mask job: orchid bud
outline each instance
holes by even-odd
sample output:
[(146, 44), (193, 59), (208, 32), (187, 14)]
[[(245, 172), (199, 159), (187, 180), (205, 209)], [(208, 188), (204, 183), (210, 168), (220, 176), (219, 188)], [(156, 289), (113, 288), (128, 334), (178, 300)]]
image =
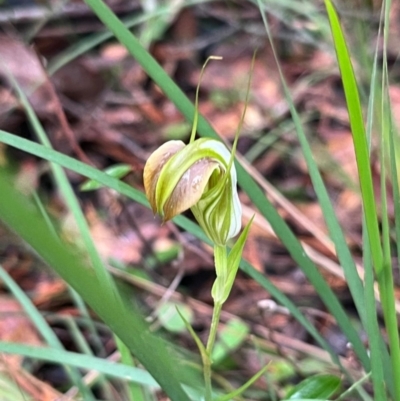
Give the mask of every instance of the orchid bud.
[(155, 151), (149, 158), (144, 169), (144, 183), (146, 195), (154, 212), (161, 215), (164, 222), (172, 218), (190, 208), (199, 224), (211, 240), (217, 245), (225, 245), (229, 239), (237, 235), (241, 226), (241, 207), (237, 192), (237, 184), (236, 171), (230, 153), (223, 143), (213, 139), (203, 138), (196, 140), (185, 146), (182, 141), (168, 141)]

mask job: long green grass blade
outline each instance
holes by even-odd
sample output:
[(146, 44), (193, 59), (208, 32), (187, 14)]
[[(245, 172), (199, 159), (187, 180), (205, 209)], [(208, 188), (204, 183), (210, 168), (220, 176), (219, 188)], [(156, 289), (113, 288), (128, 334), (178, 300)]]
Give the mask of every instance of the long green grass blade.
[(158, 384), (150, 374), (142, 369), (125, 365), (104, 359), (63, 350), (47, 347), (39, 347), (29, 346), (17, 343), (7, 342), (0, 342), (0, 352), (23, 356), (45, 361), (56, 363), (60, 363), (84, 369), (97, 371), (112, 377), (129, 380), (131, 382), (155, 388), (159, 388)]
[[(386, 176), (382, 176), (382, 191), (383, 195), (382, 210), (384, 214), (382, 218), (382, 223), (384, 246), (384, 251), (382, 248), (375, 200), (366, 133), (364, 129), (364, 125), (357, 85), (347, 46), (339, 21), (337, 14), (330, 0), (325, 0), (327, 10), (331, 26), (337, 56), (342, 78), (349, 115), (355, 150), (358, 170), (363, 201), (365, 221), (370, 245), (372, 260), (379, 286), (381, 299), (389, 340), (394, 383), (394, 398), (400, 401), (400, 382), (396, 378), (400, 377), (400, 350), (395, 303), (389, 246), (388, 224), (385, 203), (385, 184)], [(382, 138), (382, 155), (385, 155), (384, 147), (386, 146), (384, 138)], [(385, 169), (385, 160), (381, 159), (381, 169)], [(380, 135), (386, 135), (383, 131)]]
[[(69, 351), (59, 350), (48, 347), (39, 347), (29, 346), (17, 343), (0, 341), (0, 352), (10, 354), (18, 355), (44, 361), (55, 363), (62, 363), (74, 367), (86, 370), (91, 370), (99, 372), (109, 377), (127, 381), (133, 383), (144, 386), (150, 389), (159, 389), (160, 387), (156, 380), (147, 372), (140, 368), (130, 366), (105, 359), (95, 357), (88, 355), (84, 355)], [(186, 391), (190, 396), (190, 401), (201, 401), (202, 396), (200, 391), (192, 387), (184, 386)]]
[[(376, 310), (376, 305), (374, 297), (374, 276), (369, 244), (365, 227), (365, 221), (363, 221), (363, 256), (365, 276), (365, 300), (367, 321), (364, 325), (368, 335), (370, 351), (372, 380), (374, 384), (374, 393), (376, 399), (381, 399), (385, 397), (384, 378), (388, 389), (392, 395), (394, 392), (393, 376), (390, 358), (386, 344), (380, 334), (380, 330)], [(369, 150), (371, 149), (372, 135), (372, 128), (374, 124), (374, 117), (376, 116), (378, 120), (382, 119), (382, 113), (374, 112), (377, 103), (376, 99), (382, 97), (382, 92), (377, 83), (379, 44), (379, 39), (376, 43), (374, 57), (372, 64), (370, 89), (368, 103), (368, 107), (366, 127), (366, 133)], [(377, 38), (381, 38), (382, 26), (387, 24), (384, 21), (384, 8), (382, 5), (381, 12), (380, 21)], [(390, 153), (395, 148), (390, 147)], [(398, 186), (397, 180), (393, 184)]]
[[(400, 385), (396, 379), (400, 374), (400, 341), (398, 331), (398, 325), (397, 314), (395, 306), (396, 300), (391, 255), (391, 241), (387, 200), (387, 179), (386, 168), (392, 166), (392, 170), (391, 177), (397, 179), (397, 174), (393, 169), (396, 165), (396, 160), (390, 160), (395, 154), (395, 148), (390, 149), (394, 141), (389, 91), (389, 77), (387, 59), (387, 45), (390, 21), (389, 16), (391, 1), (387, 0), (384, 3), (385, 14), (384, 27), (384, 37), (382, 75), (382, 101), (381, 105), (382, 115), (381, 152), (381, 170), (382, 226), (383, 248), (384, 263), (383, 270), (382, 290), (381, 300), (387, 304), (383, 304), (385, 323), (388, 335), (390, 347), (393, 376), (395, 384), (395, 388), (394, 399), (400, 400)], [(393, 185), (395, 193), (398, 181)], [(390, 163), (385, 163), (388, 156)]]
[(396, 246), (397, 248), (398, 261), (397, 268), (400, 269), (400, 231), (400, 197), (399, 178), (398, 174), (397, 153), (395, 145), (394, 134), (394, 130), (393, 123), (391, 120), (390, 124), (389, 135), (389, 148), (390, 168), (393, 197), (395, 220)]
[(330, 21), (334, 43), (342, 79), (347, 104), (357, 163), (364, 208), (364, 212), (371, 246), (371, 251), (374, 267), (378, 276), (382, 269), (383, 258), (375, 199), (374, 191), (372, 183), (372, 177), (366, 132), (365, 131), (360, 99), (357, 85), (347, 46), (339, 21), (337, 14), (330, 0), (325, 0), (326, 7)]

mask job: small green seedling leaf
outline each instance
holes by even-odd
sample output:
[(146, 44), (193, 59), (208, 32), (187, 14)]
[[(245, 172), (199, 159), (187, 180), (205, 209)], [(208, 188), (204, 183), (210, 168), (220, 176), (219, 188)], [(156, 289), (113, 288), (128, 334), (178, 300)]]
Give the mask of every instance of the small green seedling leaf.
[(212, 358), (213, 364), (217, 364), (224, 360), (224, 359), (241, 345), (245, 340), (249, 332), (249, 328), (246, 323), (239, 319), (231, 319), (219, 333), (219, 339), (215, 345), (212, 354)]
[[(104, 170), (104, 172), (108, 175), (112, 176), (113, 178), (120, 179), (127, 175), (128, 173), (132, 171), (132, 167), (130, 165), (124, 164), (118, 164), (111, 166)], [(90, 191), (98, 189), (104, 187), (104, 186), (97, 181), (93, 180), (87, 180), (80, 186), (80, 190), (83, 191)]]
[(341, 379), (336, 376), (327, 374), (328, 375), (318, 375), (308, 378), (304, 380), (294, 387), (287, 393), (286, 398), (288, 400), (313, 399), (327, 399), (336, 393), (339, 388), (341, 384)]
[(181, 333), (185, 330), (187, 321), (189, 325), (193, 318), (193, 313), (192, 309), (188, 306), (184, 304), (180, 303), (167, 302), (159, 308), (157, 313), (157, 317), (159, 321), (165, 329), (171, 332), (176, 333)]

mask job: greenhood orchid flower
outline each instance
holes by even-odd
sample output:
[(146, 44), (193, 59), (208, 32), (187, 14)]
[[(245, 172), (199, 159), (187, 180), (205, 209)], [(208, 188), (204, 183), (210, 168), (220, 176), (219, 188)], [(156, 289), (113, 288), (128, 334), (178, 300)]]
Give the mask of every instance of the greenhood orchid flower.
[(157, 149), (148, 159), (144, 169), (144, 183), (146, 195), (154, 212), (161, 215), (164, 222), (185, 211), (190, 208), (199, 224), (215, 245), (225, 245), (229, 239), (237, 235), (241, 227), (241, 206), (238, 198), (236, 173), (231, 154), (222, 142), (207, 138), (200, 138), (186, 145), (181, 141), (172, 140), (167, 142)]

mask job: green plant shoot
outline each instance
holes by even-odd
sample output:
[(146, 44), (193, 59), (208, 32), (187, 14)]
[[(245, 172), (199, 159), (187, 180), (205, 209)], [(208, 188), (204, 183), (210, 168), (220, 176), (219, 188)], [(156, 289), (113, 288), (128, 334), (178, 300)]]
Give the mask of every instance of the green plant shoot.
[[(196, 92), (195, 112), (189, 145), (185, 145), (182, 141), (172, 140), (165, 143), (153, 152), (147, 161), (144, 170), (144, 183), (146, 195), (154, 213), (158, 213), (165, 222), (190, 208), (195, 218), (214, 245), (216, 277), (212, 290), (212, 295), (214, 302), (213, 316), (209, 336), (205, 349), (193, 330), (189, 330), (198, 345), (201, 352), (206, 390), (205, 399), (210, 401), (212, 397), (211, 374), (211, 357), (223, 304), (227, 299), (231, 291), (252, 220), (248, 223), (229, 254), (227, 250), (227, 243), (238, 234), (241, 228), (242, 210), (237, 191), (237, 178), (234, 160), (238, 140), (247, 107), (251, 77), (248, 84), (245, 106), (231, 151), (220, 141), (208, 138), (195, 139), (197, 130), (199, 90), (205, 67), (210, 59), (222, 59), (211, 55), (203, 66)], [(253, 57), (252, 72), (255, 57)]]

